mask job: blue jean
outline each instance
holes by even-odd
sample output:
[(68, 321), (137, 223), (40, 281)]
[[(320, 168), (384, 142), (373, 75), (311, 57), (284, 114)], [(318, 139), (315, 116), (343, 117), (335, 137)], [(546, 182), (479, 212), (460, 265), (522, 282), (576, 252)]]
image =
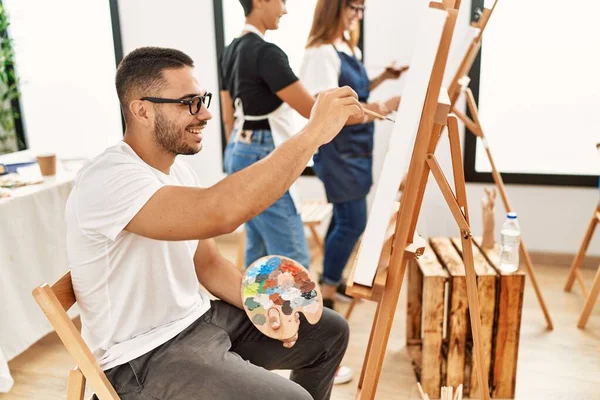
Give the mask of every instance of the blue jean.
[(325, 240), (325, 253), (324, 257), (323, 282), (328, 285), (337, 286), (342, 279), (342, 274), (344, 269), (355, 246), (366, 227), (367, 217), (367, 207), (366, 196), (361, 199), (338, 203), (333, 203), (333, 214)]
[[(269, 255), (280, 255), (291, 258), (308, 269), (310, 264), (310, 255), (304, 230), (303, 222), (288, 190), (283, 196), (262, 213), (246, 223), (246, 234), (245, 263), (246, 268), (253, 262), (262, 257)], [(270, 130), (254, 130), (252, 136), (251, 143), (247, 143), (237, 140), (234, 131), (225, 152), (225, 170), (229, 175), (241, 170), (268, 156), (275, 148)]]

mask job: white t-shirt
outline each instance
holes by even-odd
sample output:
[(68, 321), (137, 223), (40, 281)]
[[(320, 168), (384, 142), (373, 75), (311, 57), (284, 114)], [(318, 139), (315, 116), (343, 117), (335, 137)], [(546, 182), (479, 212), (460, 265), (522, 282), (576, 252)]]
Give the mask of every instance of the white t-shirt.
[[(314, 96), (323, 91), (339, 87), (339, 79), (341, 72), (341, 61), (337, 51), (343, 52), (352, 56), (353, 54), (347, 43), (338, 41), (335, 45), (329, 44), (308, 48), (305, 50), (299, 71), (299, 78), (310, 94)], [(361, 61), (362, 57), (361, 50), (355, 46), (356, 57)]]
[(191, 168), (177, 159), (167, 175), (149, 166), (126, 143), (122, 142), (108, 149), (89, 163), (78, 173), (66, 206), (67, 250), (74, 290), (81, 313), (83, 338), (104, 370), (123, 364), (148, 352), (174, 337), (210, 309), (209, 296), (200, 289), (193, 262), (198, 241), (163, 241), (150, 239), (122, 230), (156, 192), (165, 185), (198, 186), (198, 180)]

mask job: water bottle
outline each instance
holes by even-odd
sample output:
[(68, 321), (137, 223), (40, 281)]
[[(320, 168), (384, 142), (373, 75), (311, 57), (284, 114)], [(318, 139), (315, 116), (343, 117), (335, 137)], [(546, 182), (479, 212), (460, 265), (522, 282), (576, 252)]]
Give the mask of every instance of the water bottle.
[(509, 212), (501, 230), (501, 248), (499, 269), (503, 272), (508, 273), (512, 273), (518, 270), (519, 264), (519, 246), (521, 233), (519, 224), (517, 220), (517, 214), (514, 212)]

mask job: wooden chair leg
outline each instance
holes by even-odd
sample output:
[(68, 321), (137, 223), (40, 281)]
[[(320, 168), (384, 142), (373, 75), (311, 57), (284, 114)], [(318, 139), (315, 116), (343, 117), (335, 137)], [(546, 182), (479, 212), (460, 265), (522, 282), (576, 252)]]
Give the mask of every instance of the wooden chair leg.
[(583, 311), (580, 317), (578, 324), (578, 328), (583, 329), (585, 328), (598, 296), (600, 293), (600, 265), (595, 276), (592, 288), (589, 295), (586, 299)]
[(349, 320), (350, 317), (356, 304), (358, 303), (359, 299), (357, 298), (352, 298), (352, 300), (346, 312), (345, 317), (346, 320)]
[(310, 223), (309, 228), (310, 230), (314, 241), (318, 248), (322, 256), (324, 256), (324, 242), (323, 240), (318, 233), (314, 225)]
[(68, 385), (68, 391), (67, 400), (84, 400), (85, 390), (85, 384), (86, 380), (83, 374), (77, 366), (69, 372)]
[(243, 271), (244, 270), (245, 258), (245, 248), (246, 236), (245, 229), (242, 227), (240, 234), (240, 237), (238, 243), (238, 249), (236, 261), (237, 268)]

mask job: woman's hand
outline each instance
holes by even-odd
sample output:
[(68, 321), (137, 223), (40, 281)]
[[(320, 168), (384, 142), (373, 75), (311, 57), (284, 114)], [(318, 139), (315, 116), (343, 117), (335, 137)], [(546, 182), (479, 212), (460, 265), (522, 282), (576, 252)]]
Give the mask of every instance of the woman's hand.
[(383, 80), (396, 79), (400, 78), (400, 77), (409, 67), (408, 65), (397, 67), (395, 61), (388, 65), (382, 74), (382, 76)]
[(387, 115), (391, 112), (389, 108), (386, 104), (386, 102), (382, 102), (378, 101), (378, 102), (373, 103), (374, 107), (373, 111), (383, 115)]
[(399, 97), (401, 96), (395, 96), (391, 98), (384, 102), (384, 106), (388, 109), (388, 113), (384, 114), (385, 115), (389, 114), (390, 112), (397, 111), (399, 107), (401, 98)]
[(387, 80), (392, 79), (398, 79), (410, 66), (406, 66), (396, 67), (395, 62), (393, 62), (385, 68), (383, 72), (369, 82), (369, 87), (371, 91), (375, 90), (381, 84)]

